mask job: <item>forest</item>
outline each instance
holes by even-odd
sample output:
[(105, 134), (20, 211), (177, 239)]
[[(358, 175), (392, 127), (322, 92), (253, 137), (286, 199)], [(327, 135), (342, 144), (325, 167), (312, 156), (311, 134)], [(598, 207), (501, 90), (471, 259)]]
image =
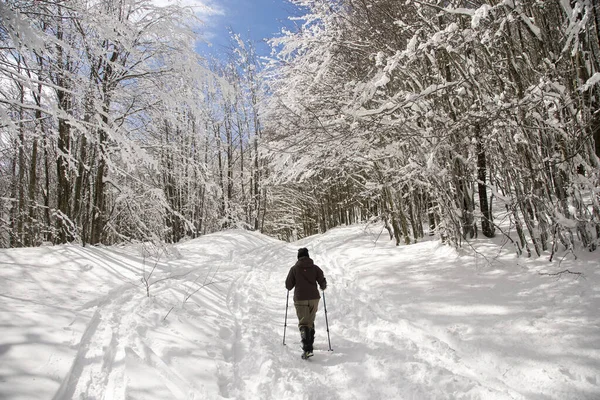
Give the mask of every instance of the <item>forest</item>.
[(196, 52), (199, 19), (191, 8), (180, 5), (159, 6), (150, 0), (0, 0), (0, 248), (34, 246), (51, 243), (110, 244), (140, 241), (171, 243), (234, 227), (255, 230), (280, 239), (294, 240), (346, 224), (381, 221), (395, 244), (412, 244), (431, 234), (458, 248), (475, 238), (502, 236), (519, 255), (536, 256), (581, 248), (594, 251), (600, 243), (600, 6), (596, 0), (291, 0), (305, 14), (295, 20), (296, 27), (270, 39), (271, 56), (259, 58), (252, 42), (233, 32), (229, 52), (219, 58), (205, 59)]

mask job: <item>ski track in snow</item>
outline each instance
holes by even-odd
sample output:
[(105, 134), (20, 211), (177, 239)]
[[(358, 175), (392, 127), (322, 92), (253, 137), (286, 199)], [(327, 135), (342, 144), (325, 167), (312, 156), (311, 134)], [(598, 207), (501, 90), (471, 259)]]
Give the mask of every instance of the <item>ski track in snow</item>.
[[(15, 284), (0, 293), (18, 311), (1, 321), (9, 330), (9, 338), (27, 337), (27, 315), (17, 322), (9, 322), (27, 309), (35, 316), (41, 306), (60, 312), (55, 321), (43, 321), (50, 331), (72, 332), (70, 353), (59, 346), (61, 341), (50, 335), (42, 343), (57, 343), (50, 348), (14, 339), (0, 339), (0, 362), (0, 398), (8, 400), (26, 399), (36, 392), (29, 375), (13, 373), (36, 365), (19, 355), (18, 346), (39, 350), (49, 361), (39, 368), (48, 379), (57, 369), (62, 376), (52, 384), (39, 385), (40, 398), (65, 399), (242, 399), (329, 399), (333, 400), (426, 399), (600, 399), (600, 351), (598, 347), (600, 320), (585, 315), (585, 310), (599, 306), (600, 292), (592, 283), (569, 281), (531, 284), (528, 280), (531, 272), (481, 269), (435, 241), (397, 248), (363, 226), (337, 229), (290, 244), (252, 232), (236, 231), (213, 234), (178, 245), (175, 257), (158, 262), (155, 278), (168, 278), (152, 286), (150, 299), (139, 285), (140, 268), (146, 263), (128, 249), (84, 249), (73, 247), (0, 253), (0, 259), (15, 261), (42, 251), (68, 257), (60, 263), (81, 297), (70, 297), (74, 305), (65, 304), (68, 283), (56, 281), (53, 288), (44, 266), (0, 271), (0, 276)], [(312, 258), (324, 270), (328, 283), (326, 296), (332, 352), (329, 347), (322, 299), (319, 306), (316, 323), (315, 357), (302, 361), (297, 321), (290, 291), (285, 347), (283, 343), (286, 291), (283, 283), (300, 247), (308, 247)], [(526, 298), (527, 308), (520, 305), (519, 296)], [(81, 280), (92, 276), (90, 287)], [(100, 264), (109, 275), (96, 271)], [(63, 356), (62, 367), (54, 365)]]
[(139, 325), (136, 311), (140, 308), (140, 299), (133, 296), (139, 289), (126, 284), (97, 301), (97, 308), (82, 337), (75, 359), (67, 376), (53, 399), (91, 399), (100, 397), (106, 399), (123, 400), (127, 398), (127, 369), (140, 367), (141, 365), (152, 368), (165, 384), (165, 397), (175, 399), (185, 399), (196, 398), (199, 394), (191, 384), (187, 382), (158, 355), (152, 349), (146, 342), (144, 325)]
[(129, 327), (122, 327), (122, 320), (128, 316), (128, 310), (118, 307), (131, 300), (131, 294), (126, 292), (125, 287), (118, 290), (112, 291), (101, 301), (97, 302), (97, 308), (82, 337), (75, 359), (69, 372), (53, 399), (86, 398), (92, 398), (99, 392), (116, 399), (124, 399), (124, 367), (123, 363), (125, 354), (124, 341)]

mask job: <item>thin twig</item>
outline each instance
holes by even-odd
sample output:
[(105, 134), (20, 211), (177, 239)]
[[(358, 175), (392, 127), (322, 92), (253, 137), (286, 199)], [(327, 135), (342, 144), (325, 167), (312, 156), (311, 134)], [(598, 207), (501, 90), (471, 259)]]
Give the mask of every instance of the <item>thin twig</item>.
[(559, 277), (566, 273), (567, 274), (571, 274), (576, 275), (579, 277), (585, 277), (582, 272), (575, 272), (568, 270), (570, 269), (566, 269), (564, 270), (559, 272), (553, 273), (545, 273), (539, 272), (539, 275), (550, 276), (557, 276)]
[(174, 308), (174, 306), (172, 306), (170, 310), (168, 312), (163, 319), (163, 321), (166, 320), (166, 319), (170, 313)]
[(210, 282), (202, 285), (194, 291), (189, 294), (184, 300), (184, 304), (188, 299), (196, 293), (203, 288), (214, 284), (228, 282), (226, 281), (212, 281)]

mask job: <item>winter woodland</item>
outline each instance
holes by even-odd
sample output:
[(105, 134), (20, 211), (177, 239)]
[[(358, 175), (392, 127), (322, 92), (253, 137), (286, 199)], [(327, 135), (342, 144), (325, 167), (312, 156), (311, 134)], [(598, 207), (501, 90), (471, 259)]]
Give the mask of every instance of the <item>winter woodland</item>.
[(149, 0), (1, 0), (0, 9), (0, 247), (20, 247), (54, 243), (109, 244), (144, 241), (170, 243), (233, 227), (255, 230), (285, 240), (294, 240), (346, 224), (375, 220), (383, 222), (395, 244), (414, 243), (431, 234), (458, 248), (473, 238), (503, 236), (519, 255), (532, 256), (580, 247), (595, 251), (600, 238), (600, 10), (595, 0), (409, 0), (293, 0), (303, 11), (293, 31), (284, 30), (271, 40), (271, 57), (259, 58), (252, 43), (232, 33), (230, 53), (209, 60), (196, 53), (199, 22), (192, 9), (175, 3), (161, 7)]

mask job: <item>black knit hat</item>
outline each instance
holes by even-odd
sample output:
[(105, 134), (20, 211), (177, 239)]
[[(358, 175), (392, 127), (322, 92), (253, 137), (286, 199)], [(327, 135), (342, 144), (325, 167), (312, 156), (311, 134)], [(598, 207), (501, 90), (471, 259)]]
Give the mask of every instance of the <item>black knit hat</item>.
[(298, 251), (298, 259), (302, 257), (309, 257), (309, 253), (307, 248), (300, 248)]

